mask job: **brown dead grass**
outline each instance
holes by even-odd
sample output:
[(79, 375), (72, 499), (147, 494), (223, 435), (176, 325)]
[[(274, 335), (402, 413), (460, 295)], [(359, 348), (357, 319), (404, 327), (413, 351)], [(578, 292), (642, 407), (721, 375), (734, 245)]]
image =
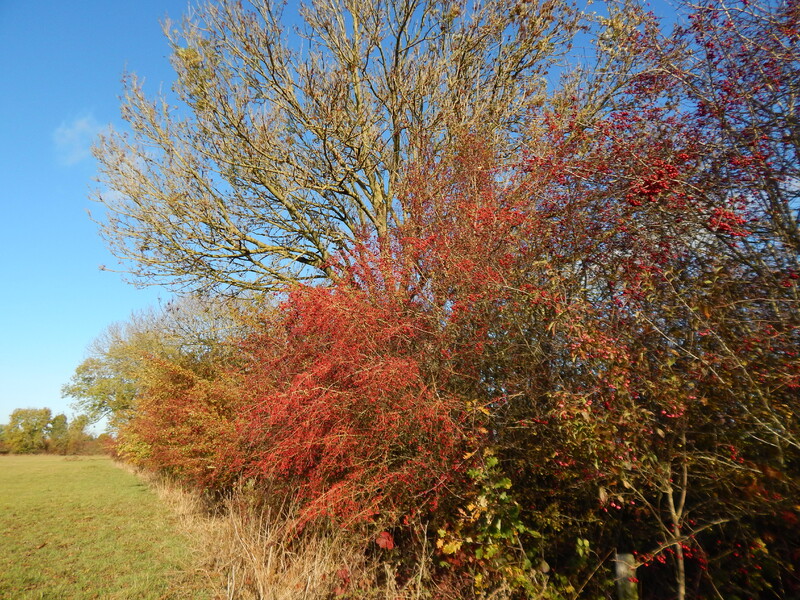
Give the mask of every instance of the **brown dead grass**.
[(378, 555), (366, 556), (364, 540), (347, 533), (329, 528), (303, 529), (301, 534), (296, 512), (291, 506), (265, 507), (255, 500), (256, 496), (252, 490), (242, 488), (211, 508), (200, 495), (168, 481), (151, 477), (150, 483), (164, 503), (177, 515), (182, 528), (194, 544), (202, 570), (219, 598), (243, 600), (293, 600), (330, 598), (342, 595), (348, 598), (393, 599), (418, 599), (431, 597), (428, 574), (431, 558), (426, 547), (417, 548), (418, 556), (411, 574), (402, 585), (397, 585), (395, 569)]

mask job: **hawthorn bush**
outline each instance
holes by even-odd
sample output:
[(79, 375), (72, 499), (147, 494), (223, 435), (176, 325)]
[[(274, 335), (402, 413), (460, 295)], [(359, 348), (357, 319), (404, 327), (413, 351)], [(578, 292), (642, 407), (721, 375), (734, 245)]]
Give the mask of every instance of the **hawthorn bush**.
[(437, 505), (464, 472), (465, 414), (463, 404), (443, 391), (446, 387), (419, 352), (431, 335), (430, 323), (390, 297), (369, 297), (362, 291), (345, 285), (332, 288), (299, 288), (291, 292), (277, 321), (263, 333), (248, 338), (244, 344), (250, 358), (242, 388), (248, 396), (238, 419), (242, 476), (263, 481), (304, 503), (305, 517), (332, 516), (351, 524), (366, 520), (398, 525)]

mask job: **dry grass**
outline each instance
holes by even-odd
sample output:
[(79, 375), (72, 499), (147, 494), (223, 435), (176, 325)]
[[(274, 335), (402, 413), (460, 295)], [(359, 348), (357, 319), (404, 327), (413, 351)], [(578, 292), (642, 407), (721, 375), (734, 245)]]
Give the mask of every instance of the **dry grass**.
[(199, 495), (170, 482), (151, 478), (150, 482), (160, 497), (178, 517), (183, 529), (194, 542), (199, 564), (220, 598), (243, 600), (289, 600), (329, 598), (341, 595), (348, 598), (418, 599), (430, 597), (428, 571), (430, 557), (424, 545), (417, 549), (418, 557), (403, 585), (398, 585), (395, 569), (376, 551), (372, 557), (364, 549), (364, 540), (347, 533), (329, 528), (304, 529), (301, 534), (296, 512), (289, 506), (267, 508), (254, 501), (253, 491), (239, 490), (211, 510)]

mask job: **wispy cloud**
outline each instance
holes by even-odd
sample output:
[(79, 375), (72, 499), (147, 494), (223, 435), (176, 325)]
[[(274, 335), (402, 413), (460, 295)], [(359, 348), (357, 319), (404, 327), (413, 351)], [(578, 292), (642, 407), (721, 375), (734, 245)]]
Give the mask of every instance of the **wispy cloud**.
[(72, 166), (90, 157), (90, 146), (95, 138), (105, 127), (96, 120), (92, 114), (87, 114), (68, 121), (62, 122), (53, 133), (53, 142), (57, 159), (59, 163), (65, 166)]

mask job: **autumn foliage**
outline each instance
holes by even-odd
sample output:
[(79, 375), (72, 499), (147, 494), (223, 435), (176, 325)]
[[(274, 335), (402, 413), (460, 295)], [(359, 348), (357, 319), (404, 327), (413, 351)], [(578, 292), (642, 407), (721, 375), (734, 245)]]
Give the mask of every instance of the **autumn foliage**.
[(366, 519), (387, 520), (392, 524), (436, 506), (453, 481), (459, 479), (464, 445), (463, 406), (456, 397), (439, 388), (419, 350), (432, 334), (428, 323), (387, 298), (369, 298), (364, 292), (345, 285), (329, 289), (300, 288), (291, 292), (275, 324), (265, 332), (256, 334), (244, 342), (251, 360), (244, 385), (248, 395), (239, 425), (242, 476), (277, 483), (286, 494), (295, 494), (307, 504), (308, 517), (331, 514), (351, 523)]
[(404, 218), (381, 235), (365, 229), (325, 264), (328, 285), (290, 285), (269, 309), (254, 310), (240, 332), (226, 341), (225, 361), (211, 353), (150, 355), (135, 415), (119, 434), (142, 450), (131, 458), (221, 493), (244, 481), (274, 498), (290, 498), (301, 506), (302, 523), (327, 522), (365, 533), (368, 548), (402, 564), (402, 553), (425, 537), (436, 549), (434, 574), (440, 595), (564, 598), (613, 596), (613, 553), (634, 553), (645, 598), (784, 598), (800, 593), (800, 512), (800, 433), (798, 349), (800, 345), (797, 112), (798, 5), (791, 1), (772, 5), (701, 3), (671, 38), (660, 37), (655, 19), (641, 12), (635, 24), (609, 19), (596, 49), (602, 70), (576, 74), (548, 99), (528, 107), (514, 153), (477, 126), (458, 131), (445, 154), (421, 143), (397, 194)]

